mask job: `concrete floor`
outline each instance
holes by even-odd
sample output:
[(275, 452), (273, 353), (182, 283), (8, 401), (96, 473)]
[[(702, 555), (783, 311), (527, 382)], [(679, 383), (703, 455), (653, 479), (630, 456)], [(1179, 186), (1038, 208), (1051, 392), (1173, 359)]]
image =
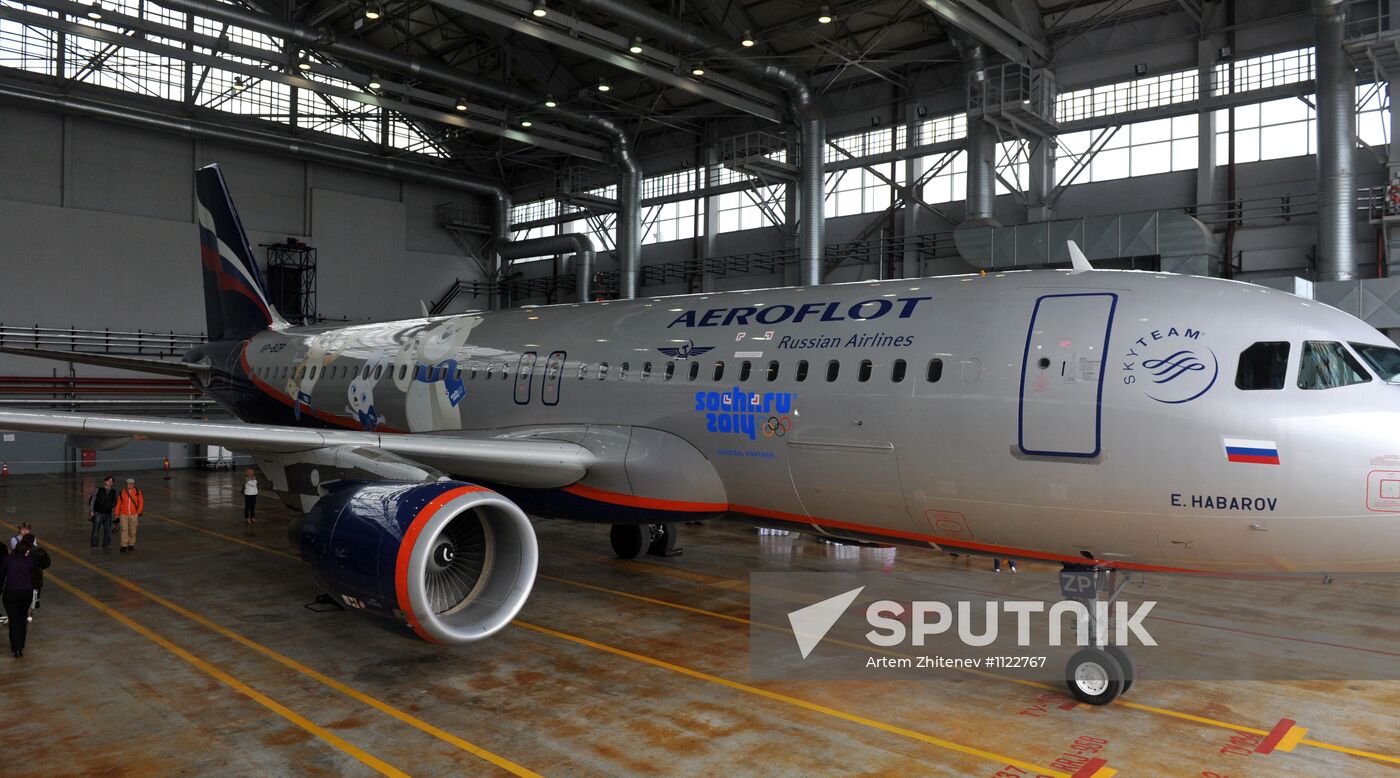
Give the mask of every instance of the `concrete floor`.
[[(1226, 683), (1145, 681), (1113, 706), (1069, 708), (1057, 687), (971, 677), (953, 682), (748, 682), (747, 574), (753, 570), (881, 569), (886, 555), (760, 536), (738, 525), (684, 526), (682, 557), (625, 562), (610, 557), (605, 526), (538, 521), (542, 575), (517, 624), (482, 644), (447, 649), (400, 639), (344, 612), (314, 613), (304, 608), (319, 592), (284, 540), (291, 513), (264, 496), (262, 523), (246, 534), (236, 474), (176, 471), (168, 482), (157, 472), (139, 475), (149, 503), (136, 554), (89, 555), (84, 503), (93, 477), (11, 477), (0, 496), (5, 537), (16, 520), (30, 520), (55, 560), (23, 659), (0, 658), (0, 726), (8, 746), (23, 753), (24, 775), (475, 775), (534, 772), (545, 775), (1073, 775), (1083, 742), (1100, 742), (1109, 767), (1096, 774), (1201, 776), (1400, 775), (1400, 682)], [(1250, 753), (1264, 734), (1286, 717), (1308, 728), (1307, 739), (1292, 752)], [(900, 550), (902, 570), (935, 570), (957, 563), (937, 554)]]

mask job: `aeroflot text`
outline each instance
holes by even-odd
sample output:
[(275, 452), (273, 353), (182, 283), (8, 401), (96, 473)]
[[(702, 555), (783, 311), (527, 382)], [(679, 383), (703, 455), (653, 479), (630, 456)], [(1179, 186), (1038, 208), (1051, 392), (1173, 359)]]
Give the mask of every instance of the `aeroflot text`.
[[(937, 601), (913, 601), (909, 606), (890, 600), (880, 600), (866, 608), (866, 618), (872, 629), (864, 635), (872, 644), (883, 647), (897, 647), (908, 639), (913, 646), (923, 646), (926, 638), (945, 633), (954, 627), (954, 611), (947, 604)], [(1032, 646), (1030, 635), (1031, 614), (1045, 612), (1045, 603), (1041, 601), (986, 601), (980, 625), (972, 624), (972, 603), (963, 600), (956, 605), (956, 635), (964, 645), (978, 647), (991, 645), (998, 637), (999, 608), (1009, 614), (1015, 614), (1017, 622), (1017, 646)], [(1127, 602), (1114, 602), (1114, 635), (1108, 635), (1109, 602), (1097, 600), (1092, 623), (1097, 633), (1096, 645), (1127, 646), (1129, 632), (1144, 646), (1157, 646), (1156, 642), (1141, 624), (1156, 602), (1144, 600), (1130, 616)], [(1044, 645), (1054, 647), (1061, 646), (1062, 618), (1067, 614), (1075, 619), (1074, 640), (1081, 646), (1089, 645), (1091, 614), (1084, 603), (1068, 599), (1051, 605), (1046, 618), (1048, 622), (1048, 640)], [(908, 628), (900, 618), (907, 611), (910, 615)], [(974, 633), (974, 626), (981, 626), (980, 634)]]
[(712, 327), (750, 324), (750, 319), (757, 324), (772, 325), (787, 322), (799, 323), (810, 318), (814, 321), (835, 322), (850, 320), (861, 321), (879, 319), (897, 309), (897, 318), (906, 319), (912, 316), (919, 303), (933, 299), (927, 296), (922, 297), (878, 298), (857, 302), (846, 306), (841, 301), (807, 303), (800, 306), (782, 304), (762, 307), (754, 306), (709, 309), (697, 317), (698, 311), (691, 310), (680, 314), (667, 328), (682, 324), (686, 327)]

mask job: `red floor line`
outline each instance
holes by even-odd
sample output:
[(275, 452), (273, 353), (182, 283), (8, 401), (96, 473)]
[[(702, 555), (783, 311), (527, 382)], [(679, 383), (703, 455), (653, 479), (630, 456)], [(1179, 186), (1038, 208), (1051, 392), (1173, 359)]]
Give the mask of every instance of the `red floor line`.
[(1293, 727), (1296, 726), (1296, 721), (1289, 719), (1281, 719), (1265, 738), (1254, 750), (1257, 753), (1266, 755), (1272, 753), (1276, 747)]

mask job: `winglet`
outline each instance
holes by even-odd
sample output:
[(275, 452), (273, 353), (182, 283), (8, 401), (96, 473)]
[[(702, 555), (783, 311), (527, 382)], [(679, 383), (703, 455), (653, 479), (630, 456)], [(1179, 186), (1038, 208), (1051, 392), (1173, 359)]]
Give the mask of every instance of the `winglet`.
[(423, 318), (430, 318), (431, 316), (427, 303), (424, 300), (420, 299), (420, 304), (421, 314)]
[(1072, 268), (1071, 274), (1076, 274), (1094, 269), (1087, 258), (1072, 239), (1067, 242), (1073, 270)]

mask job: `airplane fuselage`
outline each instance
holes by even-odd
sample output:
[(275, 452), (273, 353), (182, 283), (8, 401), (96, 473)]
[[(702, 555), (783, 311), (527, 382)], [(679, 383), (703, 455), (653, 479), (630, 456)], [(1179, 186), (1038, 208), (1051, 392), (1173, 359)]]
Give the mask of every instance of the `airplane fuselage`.
[(206, 391), (244, 421), (408, 433), (554, 436), (586, 445), (612, 464), (564, 490), (510, 492), (531, 510), (599, 521), (661, 521), (724, 513), (757, 524), (1011, 556), (1183, 569), (1339, 571), (1400, 569), (1400, 389), (1366, 368), (1364, 382), (1323, 389), (1300, 388), (1300, 357), (1306, 342), (1392, 346), (1378, 331), (1335, 309), (1248, 284), (1153, 273), (1037, 271), (764, 290), (532, 308), (379, 324), (270, 330), (240, 343), (205, 347), (218, 363)]

